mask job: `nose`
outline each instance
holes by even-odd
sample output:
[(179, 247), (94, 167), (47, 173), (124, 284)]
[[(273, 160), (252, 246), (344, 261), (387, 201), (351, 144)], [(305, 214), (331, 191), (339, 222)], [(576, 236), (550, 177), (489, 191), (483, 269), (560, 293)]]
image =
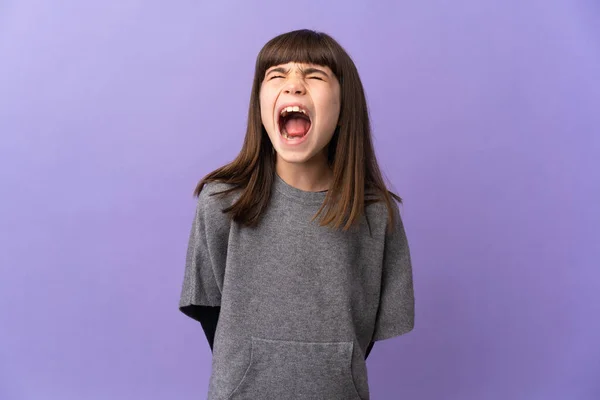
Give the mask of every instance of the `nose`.
[(284, 87), (284, 91), (286, 94), (290, 94), (301, 95), (305, 94), (306, 90), (301, 80), (295, 77), (291, 77)]

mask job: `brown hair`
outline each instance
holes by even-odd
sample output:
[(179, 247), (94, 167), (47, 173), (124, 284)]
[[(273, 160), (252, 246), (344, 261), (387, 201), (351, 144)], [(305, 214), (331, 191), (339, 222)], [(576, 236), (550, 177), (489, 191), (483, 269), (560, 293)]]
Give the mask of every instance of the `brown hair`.
[(204, 184), (213, 181), (224, 182), (234, 187), (219, 193), (224, 194), (241, 189), (241, 195), (235, 203), (222, 211), (231, 214), (233, 220), (247, 226), (255, 226), (268, 204), (271, 194), (271, 188), (275, 178), (275, 150), (262, 124), (259, 99), (260, 89), (266, 70), (272, 66), (293, 62), (321, 65), (329, 67), (338, 79), (341, 91), (341, 105), (338, 126), (328, 146), (328, 162), (333, 171), (333, 181), (324, 201), (313, 220), (326, 208), (325, 213), (320, 222), (320, 226), (332, 226), (336, 229), (343, 225), (345, 231), (358, 222), (366, 206), (383, 200), (388, 207), (389, 226), (393, 227), (395, 218), (392, 206), (392, 197), (401, 203), (402, 199), (397, 195), (387, 190), (380, 171), (373, 148), (368, 110), (363, 87), (355, 64), (340, 44), (327, 34), (310, 30), (297, 30), (280, 35), (270, 40), (260, 51), (257, 58), (248, 114), (248, 123), (245, 137), (241, 151), (233, 161), (206, 175), (197, 185), (193, 195), (199, 196)]

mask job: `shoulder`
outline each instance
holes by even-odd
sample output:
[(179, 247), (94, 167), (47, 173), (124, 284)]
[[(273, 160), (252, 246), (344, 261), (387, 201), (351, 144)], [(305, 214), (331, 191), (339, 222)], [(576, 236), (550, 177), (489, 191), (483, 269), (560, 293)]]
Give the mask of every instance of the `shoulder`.
[(206, 227), (216, 232), (221, 231), (226, 232), (229, 228), (231, 221), (231, 214), (224, 211), (233, 205), (240, 195), (240, 191), (236, 189), (234, 185), (215, 181), (211, 181), (205, 183), (198, 195), (197, 212), (197, 216), (203, 219)]
[(236, 200), (239, 195), (239, 190), (236, 190), (234, 185), (222, 182), (215, 181), (205, 182), (198, 196), (198, 201), (203, 207), (211, 209), (215, 207), (219, 207), (230, 206)]
[(391, 233), (397, 232), (398, 230), (403, 231), (403, 223), (398, 202), (392, 197), (389, 205), (382, 199), (376, 202), (372, 203), (365, 207), (365, 213), (370, 225), (377, 227), (379, 233), (380, 228), (383, 235), (387, 236)]
[(373, 217), (384, 218), (388, 218), (390, 211), (395, 217), (399, 215), (399, 206), (396, 200), (392, 198), (390, 200), (390, 208), (384, 199), (378, 198), (377, 200), (370, 203), (366, 205), (365, 210), (368, 216)]

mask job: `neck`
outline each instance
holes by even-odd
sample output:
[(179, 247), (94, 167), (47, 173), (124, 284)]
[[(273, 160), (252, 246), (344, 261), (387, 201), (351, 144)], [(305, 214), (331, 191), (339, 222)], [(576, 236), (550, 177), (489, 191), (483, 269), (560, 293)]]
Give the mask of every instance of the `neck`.
[(277, 155), (275, 169), (280, 178), (290, 185), (300, 190), (311, 192), (316, 192), (328, 190), (333, 180), (333, 172), (327, 163), (327, 159), (317, 160), (312, 160), (308, 162), (299, 163), (287, 162)]

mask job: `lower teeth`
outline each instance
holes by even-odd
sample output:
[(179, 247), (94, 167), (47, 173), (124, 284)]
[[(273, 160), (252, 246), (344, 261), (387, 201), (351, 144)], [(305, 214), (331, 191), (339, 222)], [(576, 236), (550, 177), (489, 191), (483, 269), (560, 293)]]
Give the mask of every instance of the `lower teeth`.
[(285, 133), (282, 133), (282, 136), (287, 139), (290, 140), (295, 140), (300, 139), (305, 136), (299, 136), (289, 137), (287, 133), (283, 132)]

